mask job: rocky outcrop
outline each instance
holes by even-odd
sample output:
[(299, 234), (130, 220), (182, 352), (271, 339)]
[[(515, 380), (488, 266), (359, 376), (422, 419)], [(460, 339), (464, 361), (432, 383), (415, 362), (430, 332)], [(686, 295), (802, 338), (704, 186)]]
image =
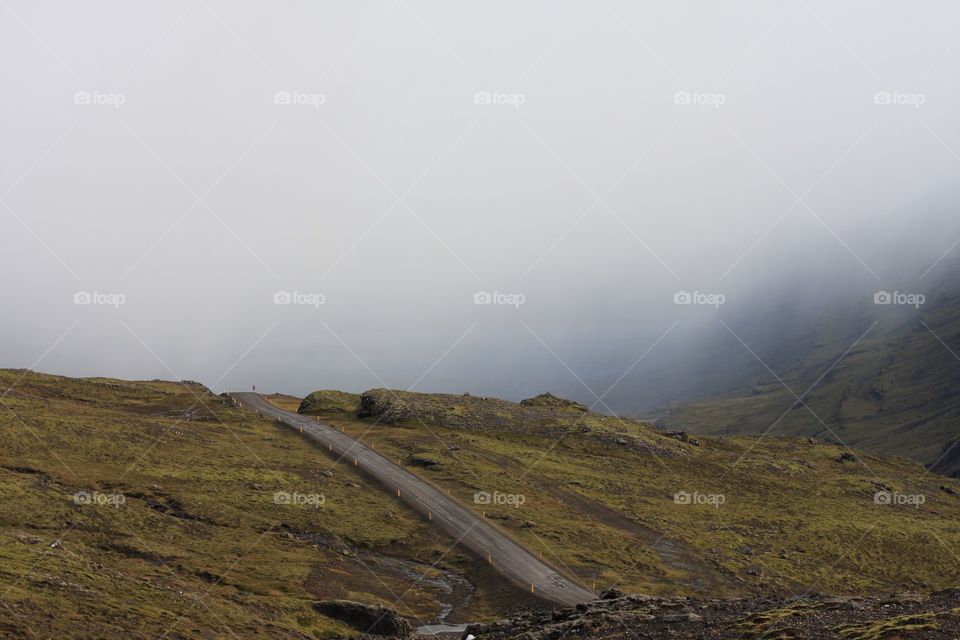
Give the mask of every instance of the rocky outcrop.
[(955, 613), (960, 602), (960, 589), (951, 589), (926, 595), (911, 593), (880, 597), (830, 597), (821, 595), (804, 598), (695, 599), (684, 597), (660, 598), (637, 594), (625, 595), (614, 589), (604, 591), (600, 600), (550, 612), (528, 612), (489, 624), (470, 624), (462, 638), (473, 636), (478, 640), (560, 640), (568, 638), (590, 638), (606, 640), (631, 640), (673, 638), (717, 640), (731, 638), (808, 638), (812, 639), (867, 638), (953, 638), (960, 634), (960, 616)]
[(436, 417), (430, 412), (422, 409), (416, 410), (410, 405), (403, 401), (402, 395), (388, 389), (378, 388), (363, 392), (360, 397), (360, 406), (357, 418), (366, 418), (373, 417), (383, 424), (394, 424), (409, 420), (423, 420), (432, 423), (436, 423)]
[(550, 391), (531, 398), (521, 400), (519, 404), (526, 407), (540, 407), (556, 409), (565, 409), (585, 412), (589, 410), (585, 405), (569, 400), (555, 396)]
[(360, 409), (360, 397), (355, 394), (334, 390), (323, 390), (313, 392), (303, 399), (297, 411), (301, 414), (308, 415), (317, 415), (341, 413), (355, 414)]
[(441, 461), (423, 454), (411, 454), (406, 459), (408, 464), (423, 468), (437, 468), (444, 465)]
[(338, 620), (359, 631), (366, 635), (382, 636), (392, 638), (410, 638), (413, 633), (412, 625), (395, 611), (387, 607), (367, 605), (362, 603), (346, 600), (330, 600), (313, 603), (314, 609), (325, 616)]
[(484, 433), (509, 434), (531, 434), (561, 438), (575, 434), (607, 446), (628, 448), (642, 454), (670, 457), (684, 454), (684, 449), (693, 444), (692, 438), (682, 443), (674, 443), (646, 424), (593, 412), (581, 404), (554, 396), (548, 393), (517, 403), (490, 397), (446, 394), (428, 394), (377, 388), (361, 393), (358, 418), (367, 419), (378, 425), (404, 424), (413, 427), (439, 427)]

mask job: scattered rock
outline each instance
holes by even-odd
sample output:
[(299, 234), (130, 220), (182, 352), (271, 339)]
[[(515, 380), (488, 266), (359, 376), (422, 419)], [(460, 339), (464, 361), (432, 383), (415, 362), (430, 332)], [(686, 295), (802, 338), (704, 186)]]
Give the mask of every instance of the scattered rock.
[(891, 595), (883, 601), (883, 604), (909, 604), (918, 603), (922, 601), (924, 597), (919, 594), (911, 592), (906, 592), (904, 593), (899, 593)]
[(692, 622), (698, 622), (702, 621), (702, 616), (691, 612), (684, 612), (682, 613), (676, 613), (664, 615), (654, 619), (660, 622), (669, 623)]
[(442, 462), (436, 459), (420, 454), (413, 454), (407, 457), (407, 463), (413, 466), (424, 468), (436, 468), (442, 466)]
[(11, 534), (17, 541), (26, 544), (38, 544), (43, 542), (45, 539), (39, 536), (27, 534), (23, 532), (17, 532), (12, 534)]

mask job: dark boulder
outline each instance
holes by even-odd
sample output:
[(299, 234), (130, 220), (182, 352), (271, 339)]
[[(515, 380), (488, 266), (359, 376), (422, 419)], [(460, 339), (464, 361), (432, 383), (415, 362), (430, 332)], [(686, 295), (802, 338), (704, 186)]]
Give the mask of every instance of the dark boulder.
[(412, 454), (407, 457), (407, 463), (413, 466), (424, 468), (434, 468), (442, 466), (443, 463), (439, 460), (422, 454)]
[(413, 419), (418, 417), (417, 413), (402, 400), (401, 396), (387, 389), (373, 389), (360, 394), (360, 407), (356, 417), (362, 418), (376, 417), (381, 424), (395, 424), (407, 420)]
[(317, 601), (313, 606), (316, 611), (331, 618), (338, 620), (363, 633), (398, 638), (410, 638), (413, 633), (412, 625), (395, 611), (387, 607), (367, 605), (357, 602), (346, 600)]

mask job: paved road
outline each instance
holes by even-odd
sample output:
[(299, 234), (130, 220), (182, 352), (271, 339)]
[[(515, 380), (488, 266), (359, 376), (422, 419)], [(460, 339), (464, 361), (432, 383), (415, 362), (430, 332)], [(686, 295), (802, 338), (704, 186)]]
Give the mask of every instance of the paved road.
[(327, 447), (335, 455), (349, 461), (356, 460), (359, 468), (380, 482), (394, 495), (399, 489), (401, 500), (423, 515), (430, 514), (433, 523), (459, 542), (481, 557), (491, 559), (493, 567), (517, 586), (529, 592), (532, 586), (537, 595), (547, 600), (567, 606), (596, 599), (593, 592), (571, 581), (491, 524), (423, 479), (411, 473), (349, 436), (317, 420), (279, 409), (271, 405), (257, 393), (230, 393), (241, 406), (282, 422)]

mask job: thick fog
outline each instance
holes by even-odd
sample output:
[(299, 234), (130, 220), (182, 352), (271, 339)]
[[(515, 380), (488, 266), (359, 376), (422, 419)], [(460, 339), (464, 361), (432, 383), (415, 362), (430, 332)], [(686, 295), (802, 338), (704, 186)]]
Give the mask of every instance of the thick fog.
[(694, 336), (783, 296), (810, 302), (866, 298), (879, 291), (923, 292), (960, 253), (960, 119), (960, 8), (955, 3), (849, 2), (446, 2), (240, 3), (211, 0), (175, 2), (4, 2), (0, 3), (0, 285), (5, 303), (0, 323), (0, 365), (78, 376), (196, 379), (218, 390), (250, 388), (301, 394), (323, 387), (357, 391), (376, 386), (521, 397), (551, 389), (605, 408), (596, 397), (630, 395), (616, 384), (697, 348)]

